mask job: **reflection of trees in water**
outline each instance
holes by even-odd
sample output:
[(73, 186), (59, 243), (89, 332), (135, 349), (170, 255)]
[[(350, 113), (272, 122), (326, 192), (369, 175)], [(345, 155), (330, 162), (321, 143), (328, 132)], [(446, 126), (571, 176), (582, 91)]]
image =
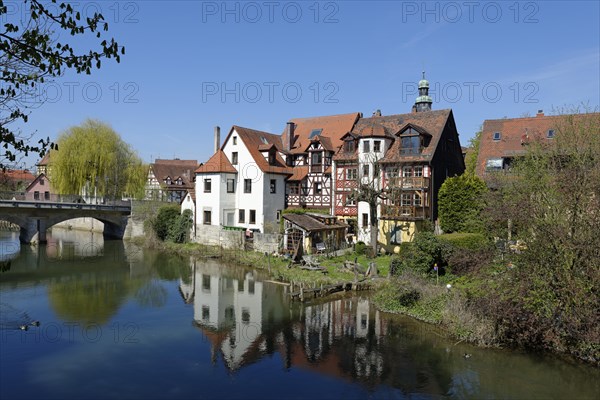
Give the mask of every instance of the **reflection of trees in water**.
[(59, 317), (65, 320), (86, 323), (93, 323), (104, 324), (109, 321), (125, 301), (135, 283), (129, 280), (128, 271), (117, 271), (113, 270), (108, 273), (99, 272), (75, 276), (68, 279), (50, 283), (48, 287), (48, 296), (52, 307)]
[(134, 297), (138, 304), (144, 307), (152, 307), (159, 308), (165, 305), (167, 300), (167, 290), (158, 281), (152, 280), (147, 283), (136, 291)]

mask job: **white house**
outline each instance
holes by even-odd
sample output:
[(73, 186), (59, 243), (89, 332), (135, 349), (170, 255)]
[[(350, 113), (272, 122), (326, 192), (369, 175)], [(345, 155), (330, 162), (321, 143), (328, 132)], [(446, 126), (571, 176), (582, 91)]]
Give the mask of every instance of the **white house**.
[[(281, 136), (237, 126), (233, 126), (223, 144), (207, 162), (196, 170), (196, 181), (195, 185), (197, 230), (204, 225), (244, 228), (262, 232), (277, 230), (282, 211), (285, 207), (285, 179), (292, 174), (291, 168), (287, 167), (284, 158)], [(215, 143), (219, 144), (219, 132), (218, 127), (215, 131)]]

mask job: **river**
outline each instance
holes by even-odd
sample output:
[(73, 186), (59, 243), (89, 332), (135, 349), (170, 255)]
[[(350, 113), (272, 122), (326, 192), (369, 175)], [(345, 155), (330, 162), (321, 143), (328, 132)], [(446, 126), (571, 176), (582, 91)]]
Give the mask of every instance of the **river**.
[(18, 234), (0, 232), (0, 260), (4, 260), (0, 281), (0, 398), (120, 399), (205, 398), (328, 398), (341, 399), (372, 398), (429, 399), (436, 398), (479, 399), (600, 399), (600, 370), (590, 366), (572, 363), (550, 356), (532, 355), (514, 351), (481, 349), (445, 338), (435, 327), (404, 317), (378, 312), (370, 302), (368, 293), (335, 296), (304, 304), (288, 301), (285, 286), (269, 282), (264, 275), (251, 269), (212, 261), (196, 261), (142, 249), (120, 241), (104, 241), (99, 234), (54, 229), (45, 246), (18, 246)]

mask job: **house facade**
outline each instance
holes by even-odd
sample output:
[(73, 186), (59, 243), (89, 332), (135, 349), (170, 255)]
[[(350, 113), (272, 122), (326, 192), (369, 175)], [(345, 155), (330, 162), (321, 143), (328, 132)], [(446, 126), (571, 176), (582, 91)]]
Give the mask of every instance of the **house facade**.
[(156, 200), (170, 202), (180, 203), (190, 190), (194, 188), (193, 176), (194, 172), (198, 166), (198, 160), (162, 159), (156, 159), (155, 162), (150, 164), (145, 190), (146, 196), (146, 200)]
[(337, 150), (343, 143), (342, 139), (352, 128), (361, 115), (359, 112), (339, 115), (305, 118), (296, 118), (289, 121), (282, 137), (282, 141), (285, 145), (284, 150), (287, 157), (287, 164), (293, 168), (293, 175), (287, 179), (285, 208), (301, 208), (330, 210), (332, 205), (334, 189), (333, 182), (333, 163), (332, 159)]
[[(233, 126), (222, 145), (208, 161), (196, 170), (196, 180), (195, 184), (197, 223), (199, 230), (204, 225), (212, 225), (247, 229), (263, 232), (274, 232), (278, 230), (281, 213), (285, 206), (285, 179), (293, 173), (286, 165), (280, 136), (237, 126)], [(217, 129), (215, 142), (219, 142)]]
[(560, 133), (560, 129), (566, 118), (600, 118), (600, 113), (592, 113), (572, 115), (560, 115), (548, 116), (544, 114), (543, 110), (538, 110), (536, 116), (532, 117), (488, 120), (484, 120), (477, 159), (476, 174), (488, 182), (496, 173), (509, 173), (515, 159), (525, 154), (528, 145), (534, 141), (547, 146), (552, 146), (556, 135)]
[(352, 193), (359, 184), (363, 190), (371, 190), (380, 194), (376, 207), (378, 240), (388, 251), (399, 251), (399, 245), (404, 241), (411, 241), (415, 233), (422, 229), (426, 220), (434, 223), (437, 218), (437, 194), (445, 178), (460, 175), (464, 170), (464, 161), (452, 110), (431, 111), (431, 99), (428, 95), (429, 83), (424, 79), (419, 82), (419, 95), (411, 113), (383, 116), (379, 110), (371, 118), (361, 118), (344, 138), (344, 144), (334, 156), (335, 186), (333, 213), (351, 224), (356, 220), (357, 230), (356, 240), (371, 244), (371, 204), (361, 201), (357, 203)]

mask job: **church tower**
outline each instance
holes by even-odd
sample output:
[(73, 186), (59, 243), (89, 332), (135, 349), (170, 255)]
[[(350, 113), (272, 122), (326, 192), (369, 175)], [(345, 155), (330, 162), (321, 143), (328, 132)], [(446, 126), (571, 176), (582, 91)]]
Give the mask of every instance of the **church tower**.
[(418, 85), (419, 95), (416, 99), (414, 109), (417, 112), (431, 111), (432, 99), (428, 94), (429, 90), (429, 82), (425, 78), (425, 71), (423, 71), (423, 75), (422, 80), (420, 80)]

